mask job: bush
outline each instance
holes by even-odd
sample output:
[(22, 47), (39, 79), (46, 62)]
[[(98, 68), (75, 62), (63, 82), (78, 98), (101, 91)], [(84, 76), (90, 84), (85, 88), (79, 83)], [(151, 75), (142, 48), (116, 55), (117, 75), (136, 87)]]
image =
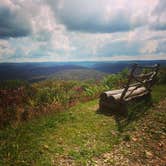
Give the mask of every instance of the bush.
[(108, 89), (119, 88), (121, 87), (126, 83), (128, 75), (128, 69), (124, 69), (123, 71), (117, 74), (112, 74), (108, 76), (105, 77), (103, 81), (103, 83), (107, 90)]
[(21, 80), (8, 80), (4, 81), (0, 81), (0, 90), (13, 90), (21, 87), (25, 87), (28, 88), (29, 86), (28, 82)]

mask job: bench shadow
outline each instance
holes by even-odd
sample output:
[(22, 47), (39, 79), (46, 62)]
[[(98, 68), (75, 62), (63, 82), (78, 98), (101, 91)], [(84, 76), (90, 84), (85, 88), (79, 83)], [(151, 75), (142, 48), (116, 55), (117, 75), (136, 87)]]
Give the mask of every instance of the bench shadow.
[(135, 121), (136, 121), (142, 117), (143, 117), (147, 114), (146, 113), (153, 104), (151, 95), (149, 95), (142, 98), (138, 98), (126, 103), (121, 105), (118, 109), (106, 110), (102, 110), (98, 109), (96, 113), (101, 114), (103, 114), (107, 116), (112, 116), (114, 118), (119, 132), (123, 132), (129, 124)]

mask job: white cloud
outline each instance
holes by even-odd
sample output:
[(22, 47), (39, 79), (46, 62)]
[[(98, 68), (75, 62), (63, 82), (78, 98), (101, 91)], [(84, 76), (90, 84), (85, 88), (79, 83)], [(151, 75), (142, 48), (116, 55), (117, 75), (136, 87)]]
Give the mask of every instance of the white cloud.
[[(21, 37), (10, 36), (0, 41), (0, 61), (51, 61), (86, 60), (107, 59), (111, 60), (121, 58), (132, 59), (149, 58), (164, 58), (166, 52), (165, 48), (166, 40), (166, 32), (164, 31), (165, 21), (165, 3), (161, 0), (146, 0), (148, 1), (138, 0), (131, 1), (125, 0), (83, 0), (85, 1), (77, 0), (28, 0), (0, 0), (10, 11), (17, 11), (18, 18), (23, 18), (25, 17), (31, 27), (31, 33)], [(13, 17), (13, 23), (17, 23), (16, 17)], [(21, 27), (22, 23), (17, 25)]]
[(147, 42), (143, 48), (141, 48), (140, 52), (142, 53), (151, 54), (156, 52), (158, 47), (158, 42), (155, 40), (151, 40)]
[(55, 0), (51, 0), (47, 1), (50, 5), (55, 14), (55, 17), (62, 23), (70, 30), (83, 32), (98, 33), (96, 32), (103, 33), (107, 33), (129, 31), (136, 28), (144, 25), (148, 23), (148, 18), (153, 8), (156, 3), (156, 0), (150, 0), (147, 2), (142, 0), (138, 0), (129, 2), (128, 0), (116, 0), (118, 1), (110, 0), (90, 0), (92, 1), (86, 0), (82, 1), (74, 0), (59, 0), (53, 1)]
[(4, 40), (0, 40), (0, 61), (7, 60), (8, 57), (12, 56), (15, 52), (14, 48), (12, 48), (12, 47), (8, 41)]
[(57, 23), (55, 18), (54, 18), (52, 10), (50, 10), (50, 7), (45, 5), (41, 5), (40, 7), (40, 11), (39, 11), (38, 15), (33, 18), (34, 38), (35, 36), (37, 40), (38, 39), (45, 39), (45, 42), (47, 42), (47, 46), (55, 50), (57, 50), (61, 49), (65, 51), (69, 51), (73, 49), (74, 48), (70, 46), (70, 42), (67, 35), (65, 33), (65, 27), (62, 25)]

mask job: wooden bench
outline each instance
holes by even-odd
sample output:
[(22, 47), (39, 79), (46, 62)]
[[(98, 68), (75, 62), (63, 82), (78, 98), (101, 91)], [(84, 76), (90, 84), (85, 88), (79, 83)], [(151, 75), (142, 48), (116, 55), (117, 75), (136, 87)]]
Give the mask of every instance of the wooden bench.
[(120, 107), (123, 109), (124, 104), (129, 101), (137, 98), (141, 98), (150, 94), (152, 86), (153, 86), (157, 79), (157, 75), (159, 70), (159, 64), (155, 64), (154, 66), (139, 66), (138, 64), (134, 64), (131, 69), (126, 85), (125, 84), (124, 88), (118, 90), (114, 90), (103, 92), (100, 96), (99, 106), (101, 111), (103, 110), (120, 109)]

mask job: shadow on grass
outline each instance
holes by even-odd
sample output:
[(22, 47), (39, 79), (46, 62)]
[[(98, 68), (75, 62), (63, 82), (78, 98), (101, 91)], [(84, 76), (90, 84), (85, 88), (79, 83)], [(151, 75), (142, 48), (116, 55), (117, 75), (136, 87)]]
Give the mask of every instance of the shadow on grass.
[(121, 105), (122, 106), (117, 109), (111, 110), (97, 110), (97, 113), (107, 115), (105, 116), (110, 116), (114, 117), (115, 121), (116, 121), (117, 127), (119, 132), (123, 132), (129, 124), (135, 121), (136, 121), (142, 117), (145, 116), (146, 113), (153, 104), (151, 95), (149, 95), (142, 98), (139, 98), (129, 102)]

